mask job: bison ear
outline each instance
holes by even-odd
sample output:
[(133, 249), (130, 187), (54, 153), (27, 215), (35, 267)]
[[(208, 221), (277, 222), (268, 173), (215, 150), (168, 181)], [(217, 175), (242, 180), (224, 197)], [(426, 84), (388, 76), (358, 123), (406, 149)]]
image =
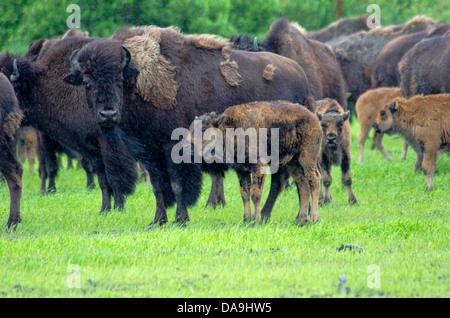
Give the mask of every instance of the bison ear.
[(216, 128), (224, 122), (228, 117), (227, 115), (221, 115), (218, 119), (213, 122), (213, 126)]
[(342, 117), (345, 122), (348, 118), (349, 120), (350, 114), (350, 110), (348, 110), (344, 113), (343, 113)]
[(72, 70), (71, 73), (70, 73), (63, 78), (63, 82), (66, 84), (70, 85), (79, 86), (83, 83), (83, 77), (81, 73), (75, 70)]
[(139, 71), (137, 65), (133, 62), (131, 61), (124, 67), (123, 72), (123, 81), (129, 84), (135, 84), (137, 80), (137, 76), (139, 75)]
[(395, 113), (398, 109), (398, 103), (399, 102), (395, 101), (391, 103), (390, 108), (391, 113)]

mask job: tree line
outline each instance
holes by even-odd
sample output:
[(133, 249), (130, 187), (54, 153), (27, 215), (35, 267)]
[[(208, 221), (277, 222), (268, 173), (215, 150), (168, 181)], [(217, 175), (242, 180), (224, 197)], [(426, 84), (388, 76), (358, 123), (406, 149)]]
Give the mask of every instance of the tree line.
[(118, 28), (125, 25), (137, 26), (139, 25), (178, 26), (184, 34), (209, 33), (228, 37), (233, 34), (248, 33), (262, 40), (271, 24), (280, 17), (285, 17), (298, 23), (307, 30), (315, 30), (323, 27), (336, 20), (340, 11), (343, 18), (366, 14), (368, 5), (375, 3), (379, 5), (381, 12), (381, 25), (405, 22), (417, 14), (424, 14), (436, 20), (450, 20), (449, 0), (383, 0), (377, 1), (341, 0), (339, 6), (337, 1), (331, 0), (200, 0), (103, 0), (96, 1), (85, 0), (10, 0), (0, 2), (0, 52), (8, 49), (14, 53), (25, 52), (30, 42), (40, 38), (47, 38), (63, 34), (67, 29), (67, 21), (72, 12), (66, 8), (73, 3), (79, 6), (81, 27), (82, 31), (89, 31), (90, 36), (108, 37)]

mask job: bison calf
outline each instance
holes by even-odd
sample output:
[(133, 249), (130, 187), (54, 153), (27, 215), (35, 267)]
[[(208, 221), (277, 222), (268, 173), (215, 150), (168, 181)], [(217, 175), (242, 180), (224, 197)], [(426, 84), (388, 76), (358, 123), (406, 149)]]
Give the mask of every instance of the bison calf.
[[(318, 204), (320, 181), (320, 173), (318, 169), (318, 163), (321, 146), (322, 136), (319, 122), (311, 112), (301, 105), (283, 101), (256, 102), (234, 106), (226, 109), (222, 115), (218, 115), (214, 112), (203, 115), (196, 120), (190, 127), (190, 132), (186, 140), (193, 144), (195, 151), (199, 135), (195, 133), (200, 129), (206, 134), (208, 127), (222, 137), (223, 144), (218, 143), (214, 156), (230, 165), (237, 173), (240, 185), (240, 191), (244, 205), (244, 221), (249, 221), (254, 218), (259, 224), (261, 220), (260, 204), (267, 169), (277, 164), (280, 169), (285, 169), (297, 184), (300, 207), (296, 220), (302, 225), (307, 224), (309, 204), (311, 199), (310, 220), (315, 223), (318, 218)], [(201, 143), (203, 149), (211, 148), (209, 138), (202, 137)], [(264, 147), (270, 150), (270, 164), (264, 156)], [(255, 214), (251, 213), (250, 198), (253, 202)], [(239, 153), (245, 153), (245, 160), (239, 160)], [(260, 139), (252, 138), (252, 130)], [(273, 158), (275, 153), (279, 154), (277, 158)], [(274, 134), (278, 134), (278, 138), (273, 138)], [(267, 136), (266, 142), (260, 142)], [(252, 153), (257, 155), (252, 160)]]
[[(360, 124), (360, 132), (358, 136), (359, 163), (363, 163), (363, 151), (365, 142), (375, 122), (375, 119), (379, 111), (383, 108), (385, 104), (390, 102), (396, 98), (402, 96), (401, 89), (398, 87), (383, 87), (381, 88), (373, 89), (366, 92), (359, 97), (355, 104), (355, 109), (358, 120)], [(372, 149), (377, 148), (383, 155), (387, 161), (391, 161), (391, 157), (384, 147), (383, 142), (382, 144), (383, 135), (375, 132), (372, 141)], [(404, 147), (404, 151), (402, 158), (406, 155)]]
[(425, 180), (427, 184), (427, 191), (433, 190), (433, 174), (438, 156), (438, 152), (450, 152), (450, 94), (438, 94), (427, 96), (419, 95), (415, 96), (408, 100), (401, 98), (397, 98), (391, 103), (385, 105), (378, 113), (374, 127), (378, 132), (390, 134), (397, 132), (401, 134), (403, 138), (407, 140), (420, 157), (423, 157), (422, 167), (425, 174)]
[(344, 110), (338, 102), (332, 99), (317, 100), (317, 108), (316, 113), (322, 125), (323, 135), (322, 151), (320, 163), (323, 184), (325, 192), (324, 197), (320, 189), (320, 201), (324, 203), (330, 202), (332, 198), (330, 193), (330, 189), (332, 181), (331, 172), (332, 165), (340, 165), (342, 173), (342, 181), (348, 192), (348, 198), (349, 204), (353, 204), (358, 203), (352, 189), (352, 180), (350, 171), (351, 153), (350, 155), (351, 137), (351, 130), (349, 120), (350, 112)]
[(22, 191), (22, 176), (23, 170), (22, 165), (16, 160), (16, 143), (14, 137), (15, 132), (19, 127), (21, 123), (23, 115), (19, 108), (15, 93), (7, 78), (0, 72), (0, 171), (4, 176), (8, 185), (10, 193), (10, 215), (7, 224), (8, 229), (21, 221), (20, 212), (20, 202)]

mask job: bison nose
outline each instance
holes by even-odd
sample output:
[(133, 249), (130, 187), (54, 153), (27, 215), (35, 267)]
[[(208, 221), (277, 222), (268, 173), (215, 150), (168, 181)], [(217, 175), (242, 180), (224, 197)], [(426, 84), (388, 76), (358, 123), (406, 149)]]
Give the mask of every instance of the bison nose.
[(329, 142), (335, 142), (337, 137), (336, 135), (332, 134), (328, 134), (326, 137)]
[(99, 112), (99, 117), (100, 121), (105, 122), (114, 122), (117, 120), (117, 116), (118, 112), (114, 110), (105, 110)]
[(380, 133), (381, 132), (377, 124), (375, 122), (373, 125), (374, 130), (378, 133)]

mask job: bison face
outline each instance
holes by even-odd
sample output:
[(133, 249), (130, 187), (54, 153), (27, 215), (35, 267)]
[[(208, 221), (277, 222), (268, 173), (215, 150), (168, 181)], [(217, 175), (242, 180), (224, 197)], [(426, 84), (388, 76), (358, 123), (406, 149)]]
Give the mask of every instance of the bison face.
[(397, 102), (393, 102), (385, 105), (380, 111), (377, 115), (375, 122), (373, 125), (374, 128), (377, 133), (387, 133), (388, 135), (392, 135), (395, 131), (394, 121), (393, 119), (393, 115), (396, 111), (398, 107), (398, 103)]
[(321, 122), (322, 127), (324, 136), (324, 144), (331, 150), (335, 150), (340, 146), (341, 136), (345, 121), (348, 120), (350, 112), (348, 111), (344, 113), (333, 112), (329, 112), (322, 114), (317, 113), (318, 118)]
[(120, 123), (122, 118), (123, 96), (124, 83), (132, 83), (138, 74), (137, 68), (131, 61), (131, 55), (129, 51), (117, 41), (107, 40), (98, 40), (90, 43), (81, 49), (73, 52), (70, 58), (70, 62), (72, 67), (71, 73), (64, 78), (65, 83), (78, 86), (83, 85), (85, 88), (86, 97), (88, 104), (93, 110), (96, 122), (103, 128), (111, 128), (115, 125)]

